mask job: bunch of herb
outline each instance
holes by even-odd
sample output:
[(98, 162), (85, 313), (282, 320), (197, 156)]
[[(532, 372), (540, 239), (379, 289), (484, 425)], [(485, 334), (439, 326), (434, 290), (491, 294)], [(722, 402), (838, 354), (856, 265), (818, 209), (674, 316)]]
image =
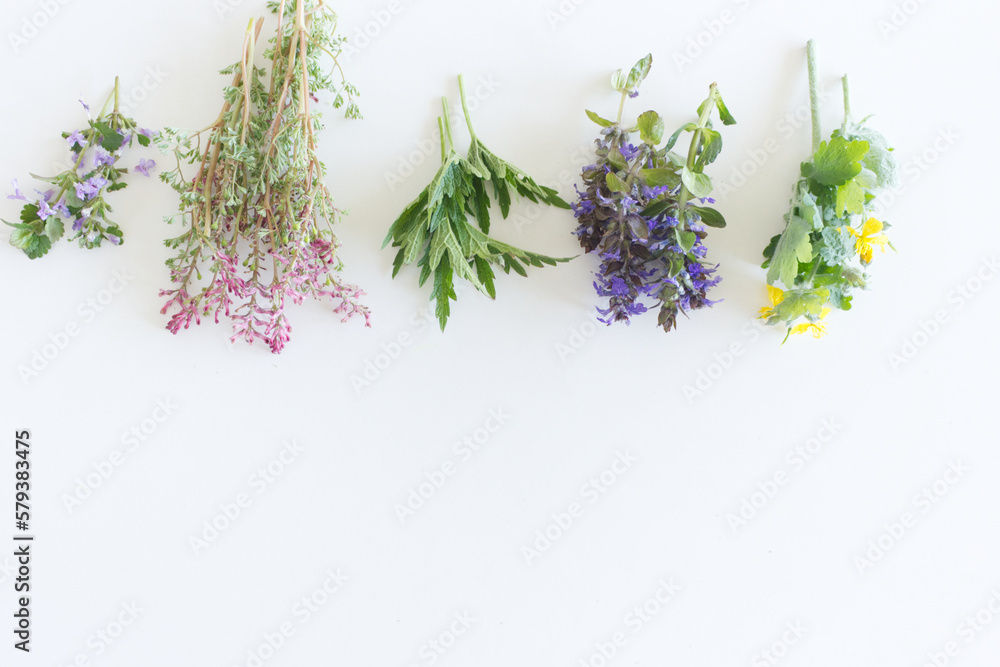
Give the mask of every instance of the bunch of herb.
[[(46, 254), (54, 243), (65, 235), (67, 223), (73, 233), (68, 240), (78, 240), (80, 247), (97, 248), (105, 240), (116, 245), (123, 242), (123, 233), (118, 224), (109, 220), (107, 215), (113, 211), (104, 194), (127, 188), (124, 178), (129, 169), (117, 166), (125, 150), (135, 139), (143, 146), (148, 146), (155, 133), (138, 127), (135, 121), (121, 113), (119, 107), (119, 82), (116, 77), (114, 88), (96, 118), (90, 118), (90, 108), (81, 101), (88, 114), (88, 129), (61, 133), (69, 145), (70, 161), (63, 172), (53, 177), (31, 176), (37, 180), (50, 184), (51, 188), (45, 191), (35, 190), (36, 196), (28, 197), (21, 190), (16, 179), (12, 183), (15, 192), (7, 198), (25, 202), (20, 213), (20, 223), (4, 223), (14, 228), (9, 243), (25, 252), (29, 258), (36, 259)], [(147, 177), (155, 161), (142, 159), (133, 169)]]
[[(447, 99), (442, 100), (443, 114), (438, 120), (441, 137), (442, 165), (431, 182), (391, 226), (383, 244), (399, 249), (393, 263), (393, 278), (403, 266), (416, 261), (421, 270), (418, 281), (420, 287), (434, 274), (431, 295), (442, 332), (450, 315), (450, 301), (457, 300), (454, 278), (465, 279), (492, 299), (496, 298), (494, 264), (507, 273), (513, 271), (526, 277), (526, 265), (541, 267), (567, 261), (529, 252), (495, 240), (489, 236), (491, 200), (487, 186), (489, 184), (504, 219), (508, 216), (513, 194), (535, 202), (568, 209), (569, 205), (553, 189), (540, 185), (522, 171), (499, 157), (483, 145), (473, 128), (465, 94), (463, 77), (459, 75), (459, 87), (464, 115), (471, 137), (471, 144), (466, 158), (458, 154), (454, 146)], [(474, 218), (478, 228), (468, 220)]]
[(898, 167), (885, 138), (862, 121), (856, 123), (852, 120), (847, 76), (843, 77), (845, 120), (827, 141), (822, 141), (815, 49), (811, 40), (808, 45), (809, 86), (812, 109), (812, 157), (801, 165), (801, 176), (794, 189), (784, 231), (773, 238), (764, 252), (770, 306), (761, 309), (761, 318), (771, 325), (785, 325), (785, 340), (792, 334), (810, 333), (817, 339), (826, 333), (826, 318), (833, 308), (850, 311), (854, 288), (868, 289), (868, 270), (876, 246), (882, 251), (892, 246), (884, 232), (890, 226), (869, 214), (878, 192), (896, 183)]
[[(264, 54), (269, 63), (267, 69), (253, 64), (263, 18), (248, 27), (240, 61), (221, 72), (235, 77), (224, 93), (224, 106), (215, 123), (196, 133), (165, 129), (162, 149), (176, 153), (178, 168), (160, 177), (180, 194), (179, 218), (188, 229), (165, 244), (178, 253), (167, 262), (173, 287), (160, 293), (168, 299), (161, 312), (176, 308), (167, 326), (173, 334), (211, 314), (218, 323), (221, 313), (233, 321), (232, 339), (263, 340), (273, 353), (280, 353), (290, 336), (291, 327), (284, 309), (289, 302), (299, 304), (307, 297), (335, 302), (333, 310), (346, 320), (360, 314), (369, 326), (369, 310), (358, 301), (364, 292), (335, 275), (342, 267), (338, 254), (339, 243), (330, 226), (341, 217), (323, 180), (327, 169), (317, 156), (317, 135), (322, 128), (319, 114), (310, 110), (310, 99), (317, 101), (320, 92), (332, 94), (334, 108), (344, 107), (347, 118), (361, 118), (353, 97), (358, 93), (345, 79), (337, 61), (344, 39), (336, 34), (336, 17), (321, 0), (282, 0), (268, 5), (277, 16), (276, 34)], [(198, 165), (193, 179), (182, 175), (183, 164)]]
[[(573, 206), (578, 223), (576, 234), (586, 253), (598, 253), (602, 261), (594, 283), (598, 296), (610, 299), (607, 308), (598, 308), (603, 323), (626, 322), (648, 310), (647, 299), (659, 310), (658, 323), (667, 333), (676, 326), (678, 314), (712, 305), (707, 292), (719, 282), (716, 265), (705, 263), (707, 227), (725, 227), (725, 218), (716, 210), (707, 206), (714, 185), (704, 169), (719, 156), (722, 146), (722, 135), (712, 127), (711, 116), (716, 109), (724, 125), (735, 124), (714, 82), (710, 87), (708, 96), (698, 109), (698, 120), (683, 125), (658, 149), (664, 137), (664, 121), (655, 110), (640, 114), (634, 127), (627, 128), (622, 124), (626, 99), (635, 98), (652, 65), (652, 55), (645, 56), (626, 74), (620, 69), (612, 76), (612, 86), (621, 96), (617, 118), (613, 122), (587, 110), (587, 116), (602, 128), (596, 143), (597, 162), (583, 168), (584, 189)], [(686, 156), (672, 150), (683, 132), (693, 134)], [(639, 132), (640, 145), (631, 144), (631, 134)]]

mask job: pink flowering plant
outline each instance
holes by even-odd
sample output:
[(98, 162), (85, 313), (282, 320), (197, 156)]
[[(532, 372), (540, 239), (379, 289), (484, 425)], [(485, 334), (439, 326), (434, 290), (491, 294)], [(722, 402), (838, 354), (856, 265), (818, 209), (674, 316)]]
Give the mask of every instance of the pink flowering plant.
[[(146, 147), (156, 136), (154, 132), (138, 127), (135, 121), (121, 113), (119, 107), (119, 83), (116, 77), (114, 88), (96, 118), (90, 118), (86, 129), (62, 133), (70, 152), (70, 160), (64, 172), (52, 177), (31, 176), (37, 180), (50, 185), (46, 190), (34, 190), (35, 194), (28, 197), (20, 188), (16, 178), (12, 183), (14, 191), (7, 199), (23, 201), (19, 223), (3, 222), (14, 229), (9, 243), (25, 252), (30, 259), (37, 259), (46, 254), (54, 243), (67, 234), (66, 227), (70, 228), (69, 240), (77, 240), (82, 248), (97, 248), (105, 241), (118, 246), (124, 240), (120, 226), (107, 217), (113, 210), (105, 198), (107, 194), (127, 187), (125, 177), (129, 170), (119, 165), (126, 149), (135, 141)], [(153, 160), (142, 159), (132, 170), (148, 177), (155, 164)], [(81, 101), (89, 116), (90, 108)]]
[[(213, 124), (197, 133), (167, 128), (160, 148), (177, 154), (177, 168), (160, 176), (180, 195), (180, 214), (169, 219), (187, 225), (183, 234), (165, 242), (177, 254), (167, 261), (173, 286), (160, 292), (167, 300), (161, 312), (172, 312), (167, 328), (173, 333), (199, 323), (204, 316), (229, 318), (233, 325), (232, 340), (263, 341), (273, 353), (280, 353), (292, 332), (284, 307), (311, 299), (331, 302), (343, 321), (361, 315), (369, 326), (369, 310), (358, 301), (364, 292), (340, 279), (339, 243), (330, 226), (341, 217), (324, 182), (325, 167), (317, 156), (317, 136), (321, 129), (320, 116), (309, 108), (323, 93), (350, 118), (361, 118), (353, 97), (358, 93), (344, 78), (337, 60), (344, 40), (336, 34), (336, 17), (321, 0), (283, 0), (268, 4), (278, 20), (276, 34), (265, 51), (266, 69), (252, 64), (263, 19), (248, 27), (240, 61), (221, 72), (234, 75), (232, 83), (225, 88), (223, 109)], [(197, 165), (193, 177), (182, 174), (183, 165)]]

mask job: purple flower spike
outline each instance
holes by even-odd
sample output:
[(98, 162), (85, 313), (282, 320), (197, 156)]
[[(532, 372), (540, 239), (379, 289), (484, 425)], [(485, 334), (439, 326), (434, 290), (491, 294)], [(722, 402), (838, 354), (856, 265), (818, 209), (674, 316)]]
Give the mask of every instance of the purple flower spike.
[(151, 175), (149, 170), (155, 167), (156, 163), (152, 160), (141, 159), (138, 165), (136, 165), (135, 170), (140, 173), (147, 177)]

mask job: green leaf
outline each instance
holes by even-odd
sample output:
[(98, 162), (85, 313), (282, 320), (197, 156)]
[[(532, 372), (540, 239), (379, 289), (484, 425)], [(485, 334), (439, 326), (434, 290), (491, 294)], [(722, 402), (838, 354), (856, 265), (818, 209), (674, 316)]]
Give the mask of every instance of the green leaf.
[(646, 111), (639, 116), (637, 123), (641, 138), (643, 142), (651, 146), (656, 146), (662, 140), (665, 130), (665, 125), (659, 114), (654, 111)]
[(820, 256), (825, 263), (832, 266), (839, 265), (853, 257), (854, 253), (850, 235), (844, 228), (825, 227), (822, 231), (823, 246), (820, 249)]
[(686, 131), (693, 131), (697, 129), (697, 125), (694, 123), (688, 123), (675, 131), (668, 140), (665, 146), (666, 151), (670, 151), (676, 143), (681, 134)]
[(64, 225), (62, 219), (57, 215), (50, 215), (45, 222), (45, 236), (53, 243), (59, 240), (64, 235)]
[(833, 136), (829, 142), (823, 142), (817, 150), (812, 161), (802, 164), (802, 175), (821, 184), (834, 187), (845, 184), (859, 174), (862, 168), (861, 162), (869, 150), (869, 144), (865, 141), (849, 141), (841, 136)]
[(680, 185), (681, 181), (680, 175), (675, 168), (664, 168), (651, 168), (641, 169), (638, 173), (639, 177), (650, 187), (655, 187), (668, 186), (672, 189)]
[(11, 233), (10, 240), (11, 245), (24, 251), (30, 259), (36, 259), (41, 257), (46, 254), (51, 247), (51, 242), (47, 236), (35, 234), (33, 230), (17, 228)]
[(706, 198), (711, 194), (713, 187), (711, 179), (705, 174), (694, 171), (685, 166), (682, 170), (682, 181), (692, 196), (699, 199)]
[(609, 172), (606, 177), (606, 182), (609, 189), (614, 192), (628, 193), (630, 190), (622, 180), (613, 172)]
[(479, 280), (484, 286), (491, 299), (496, 299), (496, 293), (494, 281), (494, 274), (489, 262), (482, 258), (477, 256), (475, 259), (475, 265)]
[(625, 90), (632, 91), (645, 80), (651, 68), (653, 58), (651, 54), (647, 54), (644, 58), (640, 59), (632, 69), (625, 83), (624, 87), (618, 90)]
[(28, 204), (23, 207), (19, 216), (23, 223), (28, 224), (39, 221), (38, 213), (39, 209), (37, 205), (32, 204)]
[(116, 191), (126, 188), (128, 184), (124, 180), (110, 185), (105, 190), (110, 193)]
[(814, 230), (818, 230), (824, 228), (824, 222), (822, 212), (818, 205), (816, 198), (806, 190), (805, 185), (798, 190), (798, 195), (794, 203), (795, 213), (800, 217), (810, 222)]
[(696, 163), (701, 170), (706, 166), (712, 164), (721, 152), (722, 148), (722, 137), (720, 133), (709, 128), (704, 128), (702, 134), (703, 142), (701, 152)]
[(450, 314), (450, 300), (458, 300), (453, 285), (453, 271), (446, 256), (434, 272), (434, 284), (430, 298), (435, 301), (435, 311), (442, 332), (444, 331)]
[(585, 110), (588, 118), (597, 124), (602, 127), (609, 127), (615, 124), (614, 122), (603, 118), (597, 114), (589, 110)]
[(111, 126), (104, 122), (98, 122), (93, 125), (101, 135), (101, 146), (106, 150), (113, 153), (121, 147), (124, 141), (124, 137), (112, 128)]
[(678, 242), (684, 254), (689, 253), (694, 246), (697, 240), (697, 235), (691, 231), (683, 231), (678, 234)]
[(775, 248), (767, 274), (768, 285), (780, 280), (789, 289), (794, 287), (798, 269), (799, 262), (809, 262), (812, 257), (812, 248), (809, 236), (811, 229), (811, 225), (808, 221), (793, 215), (781, 236)]
[(849, 124), (841, 134), (847, 139), (854, 141), (858, 140), (868, 142), (870, 148), (863, 161), (864, 166), (873, 172), (876, 178), (876, 182), (873, 189), (879, 190), (894, 186), (898, 180), (899, 165), (893, 154), (893, 150), (884, 136), (875, 130), (862, 124)]
[(845, 184), (838, 187), (837, 192), (835, 209), (836, 213), (839, 217), (843, 217), (845, 213), (856, 215), (861, 215), (864, 211), (866, 190), (858, 183), (857, 179), (852, 179)]
[(142, 134), (138, 134), (136, 137), (140, 145), (147, 148), (150, 144), (150, 138)]
[(715, 209), (707, 207), (690, 206), (689, 209), (695, 212), (700, 216), (701, 220), (705, 225), (716, 228), (722, 228), (726, 227), (726, 221), (723, 215)]
[(790, 322), (801, 317), (809, 315), (816, 317), (820, 315), (829, 295), (829, 291), (825, 289), (801, 290), (791, 289), (784, 292), (784, 297), (780, 304), (775, 307), (775, 314), (778, 319)]
[(676, 204), (672, 199), (664, 198), (655, 201), (651, 203), (641, 212), (641, 216), (645, 218), (650, 218), (658, 216), (664, 213)]
[(716, 106), (723, 124), (727, 126), (736, 124), (736, 120), (731, 114), (723, 101), (721, 94), (720, 95), (716, 89), (715, 100), (716, 98)]

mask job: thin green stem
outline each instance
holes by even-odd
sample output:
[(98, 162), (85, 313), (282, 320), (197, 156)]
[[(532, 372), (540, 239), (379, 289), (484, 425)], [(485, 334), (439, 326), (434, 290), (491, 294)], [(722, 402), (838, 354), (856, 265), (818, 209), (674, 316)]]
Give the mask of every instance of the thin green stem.
[(442, 107), (443, 113), (441, 119), (443, 122), (443, 136), (446, 136), (448, 147), (454, 150), (454, 145), (450, 117), (450, 109), (449, 109), (447, 97), (442, 97)]
[(467, 99), (464, 86), (464, 75), (459, 73), (458, 81), (462, 107), (465, 119), (471, 136), (474, 142), (477, 138), (477, 136), (473, 128), (471, 117), (467, 102)]
[(622, 95), (618, 111), (616, 124), (621, 126), (625, 104), (628, 97), (628, 90), (622, 92)]
[[(703, 134), (707, 126), (711, 113), (716, 106), (717, 90), (717, 84), (713, 83), (710, 87), (709, 97), (704, 101), (698, 121), (697, 127), (694, 131), (687, 158), (686, 167), (690, 172), (694, 170), (698, 152)], [(684, 224), (684, 216), (691, 194), (686, 185), (682, 183), (678, 203), (678, 222)]]
[(438, 117), (439, 132), (441, 139), (441, 154), (442, 164), (447, 160), (446, 129), (442, 117)]
[(845, 126), (851, 121), (852, 113), (851, 115), (850, 94), (848, 76), (845, 74), (842, 79), (844, 104)]
[(817, 151), (822, 141), (822, 135), (820, 113), (820, 109), (819, 90), (817, 80), (816, 50), (814, 40), (810, 40), (807, 44), (807, 55), (809, 88), (812, 124), (812, 150), (814, 154)]

